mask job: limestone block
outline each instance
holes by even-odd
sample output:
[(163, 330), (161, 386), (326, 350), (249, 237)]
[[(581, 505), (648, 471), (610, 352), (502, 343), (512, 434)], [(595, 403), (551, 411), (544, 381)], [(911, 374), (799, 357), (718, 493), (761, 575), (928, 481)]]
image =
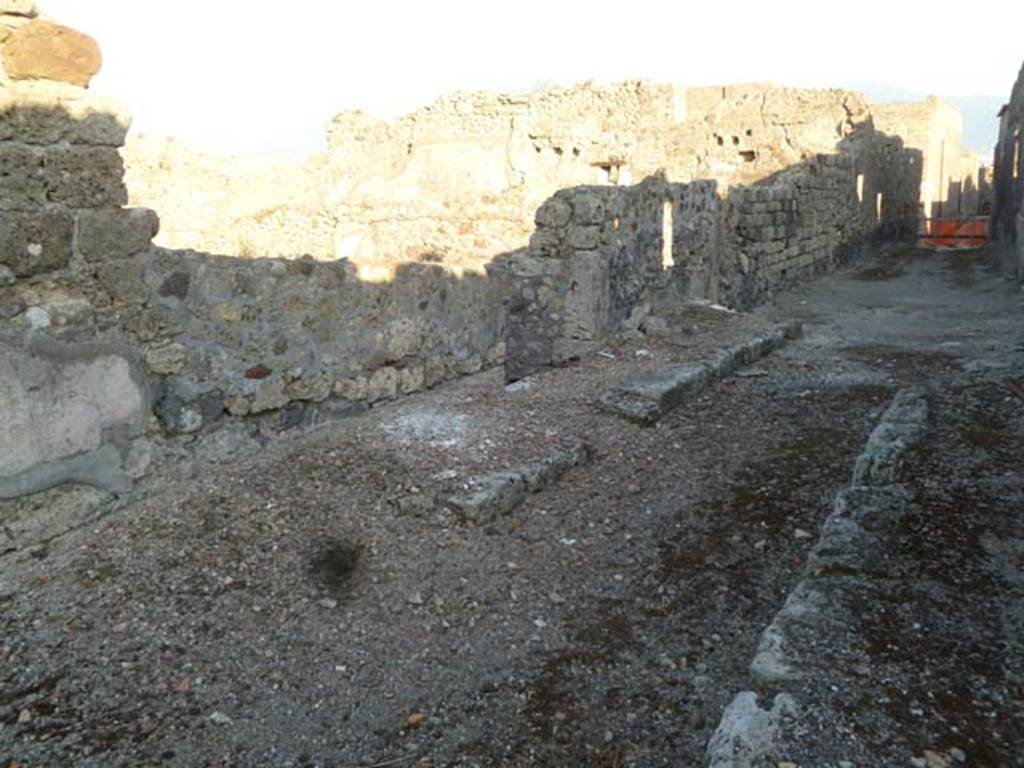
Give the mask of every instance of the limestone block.
[(400, 370), (400, 374), (399, 389), (402, 394), (408, 394), (422, 390), (425, 384), (425, 372), (423, 366), (410, 366)]
[(382, 367), (373, 373), (369, 379), (368, 386), (367, 396), (369, 400), (374, 401), (388, 399), (392, 399), (398, 395), (399, 374), (398, 370), (392, 367)]
[(468, 375), (479, 372), (483, 367), (483, 360), (479, 354), (473, 354), (467, 358), (456, 361), (456, 369), (460, 375)]
[(83, 212), (78, 219), (77, 245), (79, 253), (89, 262), (96, 262), (123, 259), (147, 248), (159, 230), (159, 220), (155, 212), (146, 208), (125, 209), (121, 208), (103, 208)]
[(249, 414), (251, 410), (251, 403), (244, 395), (236, 394), (225, 397), (225, 408), (231, 415), (241, 417)]
[(447, 380), (449, 376), (449, 369), (446, 361), (443, 357), (437, 356), (427, 360), (424, 367), (424, 383), (427, 388), (431, 388)]
[(345, 379), (341, 379), (336, 382), (334, 388), (334, 394), (346, 400), (356, 402), (367, 399), (368, 393), (368, 381), (366, 377), (361, 376), (355, 378)]
[(120, 154), (114, 147), (73, 146), (49, 148), (44, 154), (43, 165), (47, 201), (75, 208), (91, 208), (123, 206), (128, 202), (127, 191), (123, 183), (124, 168)]
[(10, 498), (50, 487), (72, 479), (120, 491), (127, 487), (116, 437), (123, 442), (142, 433), (149, 416), (148, 394), (140, 371), (128, 356), (113, 345), (41, 343), (30, 349), (0, 342), (0, 420), (5, 426), (0, 432), (0, 498)]
[(249, 412), (253, 414), (280, 408), (287, 404), (288, 400), (284, 393), (284, 382), (280, 376), (273, 376), (255, 382), (255, 391)]
[(423, 336), (421, 327), (412, 319), (404, 317), (395, 319), (388, 324), (387, 343), (389, 356), (394, 359), (399, 359), (415, 353), (423, 343)]
[(12, 80), (33, 80), (38, 79), (60, 81), (86, 87), (102, 65), (102, 56), (98, 45), (94, 39), (76, 30), (41, 19), (36, 19), (14, 31), (5, 42), (2, 54), (3, 67)]
[(333, 382), (332, 377), (326, 372), (322, 371), (314, 373), (306, 373), (292, 379), (286, 384), (284, 392), (286, 397), (290, 400), (321, 402), (331, 394)]
[(0, 210), (37, 209), (46, 203), (46, 187), (42, 172), (43, 168), (42, 154), (33, 148), (18, 144), (1, 143), (0, 148)]
[(0, 264), (4, 264), (18, 277), (28, 277), (65, 268), (70, 260), (73, 228), (72, 218), (69, 213), (57, 211), (0, 211)]
[(185, 365), (188, 359), (186, 347), (182, 344), (164, 340), (147, 345), (144, 355), (147, 369), (154, 374), (167, 375), (178, 373)]

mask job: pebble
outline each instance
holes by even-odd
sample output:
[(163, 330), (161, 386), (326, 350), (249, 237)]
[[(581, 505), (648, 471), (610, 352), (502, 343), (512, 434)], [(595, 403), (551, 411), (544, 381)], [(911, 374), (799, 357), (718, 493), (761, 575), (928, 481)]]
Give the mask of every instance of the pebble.
[(227, 715), (218, 711), (214, 711), (209, 717), (209, 720), (215, 724), (220, 725), (229, 725), (233, 723), (233, 720)]
[(321, 607), (328, 609), (332, 609), (336, 608), (338, 604), (336, 600), (329, 598), (324, 598), (318, 601), (318, 603)]
[(930, 750), (926, 750), (924, 753), (925, 764), (927, 768), (949, 768), (952, 761), (948, 755)]
[(966, 759), (966, 754), (963, 750), (954, 747), (950, 749), (949, 753), (952, 758), (958, 763), (965, 763)]
[(422, 594), (419, 592), (412, 592), (407, 598), (407, 602), (412, 605), (424, 605), (424, 600)]

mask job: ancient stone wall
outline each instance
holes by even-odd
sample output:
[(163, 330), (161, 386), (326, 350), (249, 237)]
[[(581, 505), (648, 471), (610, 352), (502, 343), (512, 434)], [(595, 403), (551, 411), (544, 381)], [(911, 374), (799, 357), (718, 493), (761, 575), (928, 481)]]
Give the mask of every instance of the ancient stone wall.
[(17, 495), (66, 480), (84, 480), (123, 490), (134, 472), (140, 441), (148, 419), (149, 400), (140, 355), (115, 332), (106, 335), (95, 309), (108, 301), (103, 287), (116, 275), (124, 259), (147, 247), (158, 223), (152, 211), (121, 208), (127, 200), (118, 150), (128, 128), (128, 117), (120, 106), (92, 95), (84, 88), (100, 66), (99, 48), (91, 38), (39, 17), (31, 1), (3, 0), (0, 8), (0, 342), (0, 497)]
[(662, 173), (631, 187), (578, 187), (558, 192), (537, 210), (535, 231), (528, 249), (502, 260), (513, 299), (508, 319), (507, 374), (513, 379), (586, 353), (615, 332), (642, 324), (644, 316), (686, 301), (703, 300), (746, 308), (803, 279), (825, 272), (851, 258), (873, 237), (901, 236), (915, 231), (922, 162), (919, 150), (905, 148), (901, 140), (876, 132), (869, 121), (856, 126), (831, 154), (819, 154), (753, 184), (723, 189), (717, 181), (669, 182)]
[[(858, 126), (872, 119), (873, 109), (860, 94), (839, 90), (806, 90), (767, 85), (690, 88), (634, 80), (610, 85), (582, 84), (518, 96), (486, 93), (453, 94), (390, 123), (353, 110), (338, 115), (328, 127), (328, 152), (301, 168), (287, 167), (254, 174), (239, 160), (204, 158), (174, 145), (155, 146), (142, 142), (128, 149), (128, 181), (133, 204), (157, 207), (166, 219), (160, 243), (218, 251), (235, 241), (256, 255), (351, 259), (364, 279), (388, 280), (399, 264), (421, 260), (442, 264), (455, 272), (478, 271), (496, 255), (525, 247), (531, 234), (533, 211), (557, 190), (580, 185), (624, 186), (662, 171), (670, 181), (716, 180), (723, 192), (736, 184), (752, 184), (822, 153), (829, 153)], [(941, 173), (932, 155), (944, 150), (950, 162), (959, 157), (958, 115), (951, 107), (931, 102), (903, 109), (892, 136), (916, 135), (918, 148)], [(170, 170), (169, 183), (149, 181), (160, 170)], [(946, 150), (930, 137), (949, 134)], [(949, 177), (960, 179), (959, 158)], [(286, 191), (273, 202), (275, 185)]]
[(1013, 270), (1020, 276), (1024, 276), (1024, 66), (1013, 88), (1009, 101), (1000, 112), (1000, 131), (994, 159), (994, 185), (995, 207), (993, 222), (993, 234), (1006, 248)]
[[(124, 109), (84, 88), (96, 62), (75, 52), (96, 48), (91, 38), (47, 22), (32, 23), (32, 4), (17, 3), (14, 27), (0, 49), (5, 68), (14, 59), (6, 48), (30, 33), (39, 77), (21, 68), (0, 80), (0, 423), (0, 498), (26, 494), (67, 481), (83, 482), (123, 493), (152, 466), (196, 454), (215, 459), (288, 428), (339, 415), (503, 362), (504, 311), (499, 282), (479, 273), (461, 278), (431, 263), (405, 263), (387, 283), (365, 282), (347, 260), (251, 259), (151, 246), (159, 222), (153, 210), (128, 207), (119, 148), (130, 124)], [(16, 8), (7, 0), (2, 12)]]
[[(182, 196), (195, 174), (226, 190), (172, 207), (173, 216), (238, 206), (234, 221), (252, 239), (224, 241), (225, 254), (154, 246), (159, 220), (149, 208), (129, 208), (120, 153), (128, 126), (126, 110), (86, 89), (99, 64), (98, 46), (87, 36), (36, 18), (30, 2), (1, 0), (0, 92), (0, 421), (9, 426), (0, 437), (0, 497), (21, 495), (71, 480), (124, 493), (153, 466), (175, 459), (219, 460), (289, 428), (307, 425), (508, 361), (509, 378), (585, 353), (619, 330), (636, 326), (647, 315), (694, 299), (747, 307), (802, 278), (825, 271), (857, 251), (866, 239), (914, 230), (923, 163), (921, 152), (876, 129), (864, 99), (844, 91), (800, 91), (770, 86), (688, 90), (637, 83), (557, 89), (528, 97), (458, 96), (390, 125), (350, 114), (336, 121), (328, 158), (302, 169), (259, 168), (237, 178), (238, 165), (167, 150), (143, 174), (168, 173), (167, 188)], [(253, 212), (279, 194), (281, 205)]]

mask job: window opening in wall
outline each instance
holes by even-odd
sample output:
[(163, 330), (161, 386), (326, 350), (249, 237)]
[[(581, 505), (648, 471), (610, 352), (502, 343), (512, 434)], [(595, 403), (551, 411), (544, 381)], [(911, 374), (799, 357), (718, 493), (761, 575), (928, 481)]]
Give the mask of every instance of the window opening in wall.
[(864, 174), (858, 174), (856, 184), (858, 201), (863, 204), (864, 198)]
[(756, 161), (756, 152), (752, 150), (745, 150), (738, 153), (744, 162), (749, 163)]
[(607, 185), (618, 185), (620, 182), (621, 168), (621, 164), (617, 162), (606, 162), (602, 163), (595, 163), (594, 166), (598, 168), (599, 174), (598, 182)]
[(674, 265), (673, 244), (674, 233), (673, 218), (673, 202), (667, 199), (663, 204), (662, 249), (662, 268), (665, 270), (671, 269)]
[(1021, 146), (1022, 140), (1020, 127), (1017, 127), (1014, 132), (1013, 151), (1012, 179), (1019, 182), (1021, 174)]

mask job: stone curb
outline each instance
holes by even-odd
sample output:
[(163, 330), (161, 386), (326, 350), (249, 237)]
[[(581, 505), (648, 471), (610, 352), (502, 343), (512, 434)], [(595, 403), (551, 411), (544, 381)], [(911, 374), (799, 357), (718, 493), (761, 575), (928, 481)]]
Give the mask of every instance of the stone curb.
[[(906, 489), (894, 482), (907, 451), (925, 432), (929, 414), (928, 400), (920, 390), (902, 390), (895, 396), (856, 460), (851, 485), (837, 496), (833, 509), (823, 524), (819, 540), (811, 550), (802, 580), (798, 583), (770, 624), (764, 629), (749, 671), (756, 684), (774, 688), (803, 678), (801, 661), (793, 656), (787, 638), (790, 632), (805, 635), (818, 627), (840, 621), (832, 614), (837, 591), (846, 588), (842, 579), (850, 576), (883, 577), (892, 572), (894, 563), (889, 562), (885, 544), (896, 534), (908, 501)], [(759, 709), (755, 692), (745, 691), (738, 694), (726, 710), (708, 745), (708, 758), (711, 768), (749, 768), (771, 754), (780, 731), (780, 701), (783, 697), (785, 713), (797, 718), (798, 708), (789, 693), (779, 693), (771, 710)]]
[(556, 481), (569, 470), (586, 462), (589, 454), (587, 447), (581, 440), (575, 440), (567, 447), (541, 459), (506, 470), (488, 473), (468, 480), (460, 491), (441, 497), (443, 503), (456, 509), (476, 525), (485, 525), (492, 522), (502, 515), (507, 515), (524, 501), (530, 494), (538, 492)]
[(802, 325), (798, 322), (790, 322), (752, 339), (721, 351), (709, 363), (672, 366), (633, 376), (614, 386), (599, 398), (598, 403), (602, 408), (633, 422), (650, 427), (678, 406), (695, 398), (711, 384), (783, 347), (787, 342), (802, 335)]

